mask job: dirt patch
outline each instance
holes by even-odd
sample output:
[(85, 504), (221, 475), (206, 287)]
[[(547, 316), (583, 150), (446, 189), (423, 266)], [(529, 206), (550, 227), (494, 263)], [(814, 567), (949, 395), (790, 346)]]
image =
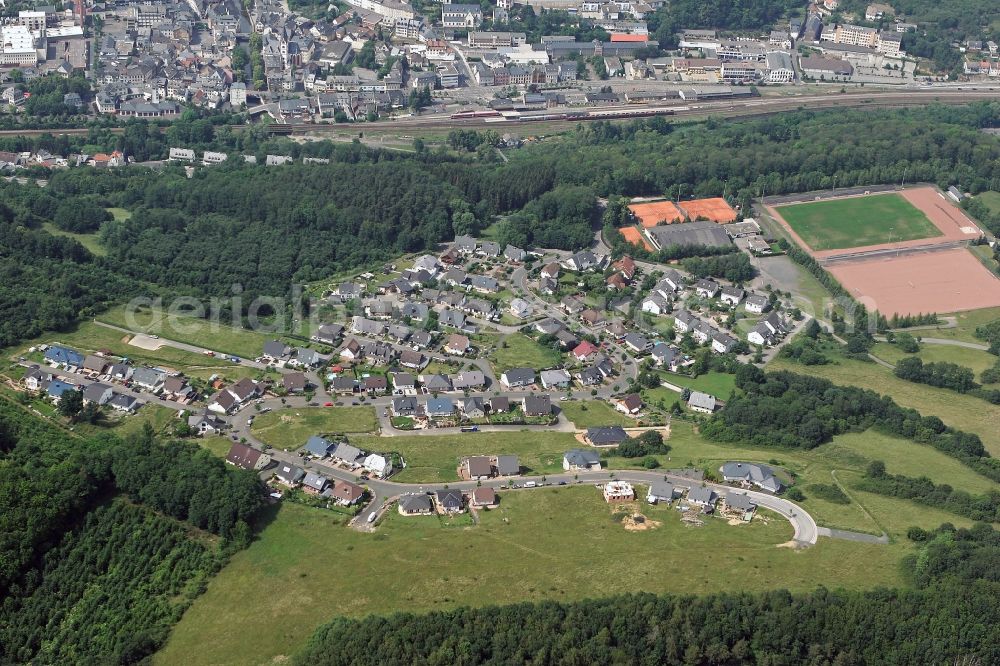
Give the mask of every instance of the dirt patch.
[(164, 346), (164, 342), (139, 333), (130, 339), (127, 344), (151, 351), (155, 351)]
[(953, 312), (1000, 306), (1000, 281), (964, 247), (946, 250), (835, 263), (826, 268), (859, 301), (868, 308), (889, 315), (896, 313), (903, 315), (931, 312)]
[(622, 519), (622, 525), (626, 531), (644, 531), (659, 528), (662, 524), (662, 522), (649, 519), (641, 514), (633, 514)]

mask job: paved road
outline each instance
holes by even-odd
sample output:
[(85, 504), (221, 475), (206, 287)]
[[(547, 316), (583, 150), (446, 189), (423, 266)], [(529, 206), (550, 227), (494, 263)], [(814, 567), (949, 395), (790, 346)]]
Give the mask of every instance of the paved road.
[[(936, 345), (953, 346), (982, 351), (988, 351), (990, 346), (983, 344), (951, 339), (931, 338), (921, 336), (919, 342)], [(885, 336), (874, 336), (876, 340), (884, 342)], [(910, 332), (908, 329), (900, 332)]]
[(879, 544), (889, 544), (889, 537), (885, 534), (878, 536), (869, 534), (823, 527), (817, 527), (818, 535), (827, 537), (864, 543)]

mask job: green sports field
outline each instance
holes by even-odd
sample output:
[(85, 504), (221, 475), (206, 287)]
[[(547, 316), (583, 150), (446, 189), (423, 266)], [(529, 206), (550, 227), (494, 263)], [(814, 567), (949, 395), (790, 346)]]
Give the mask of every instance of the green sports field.
[(936, 237), (942, 235), (941, 231), (915, 206), (898, 194), (881, 194), (876, 195), (788, 205), (777, 207), (779, 214), (812, 250), (819, 251), (860, 247), (884, 243)]

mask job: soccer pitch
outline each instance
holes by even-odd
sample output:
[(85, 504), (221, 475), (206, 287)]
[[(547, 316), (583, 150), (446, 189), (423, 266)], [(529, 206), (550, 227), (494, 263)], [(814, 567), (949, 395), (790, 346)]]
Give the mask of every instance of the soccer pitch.
[(819, 251), (862, 247), (887, 243), (937, 237), (944, 235), (924, 213), (900, 195), (892, 193), (777, 206), (777, 211), (793, 231), (814, 251)]

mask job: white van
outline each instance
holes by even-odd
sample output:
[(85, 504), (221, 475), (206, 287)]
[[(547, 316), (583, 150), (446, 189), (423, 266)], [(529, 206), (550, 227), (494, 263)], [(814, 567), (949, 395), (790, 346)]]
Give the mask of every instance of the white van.
[(536, 487), (537, 483), (533, 481), (529, 481), (524, 484), (525, 489), (526, 488), (532, 488)]

